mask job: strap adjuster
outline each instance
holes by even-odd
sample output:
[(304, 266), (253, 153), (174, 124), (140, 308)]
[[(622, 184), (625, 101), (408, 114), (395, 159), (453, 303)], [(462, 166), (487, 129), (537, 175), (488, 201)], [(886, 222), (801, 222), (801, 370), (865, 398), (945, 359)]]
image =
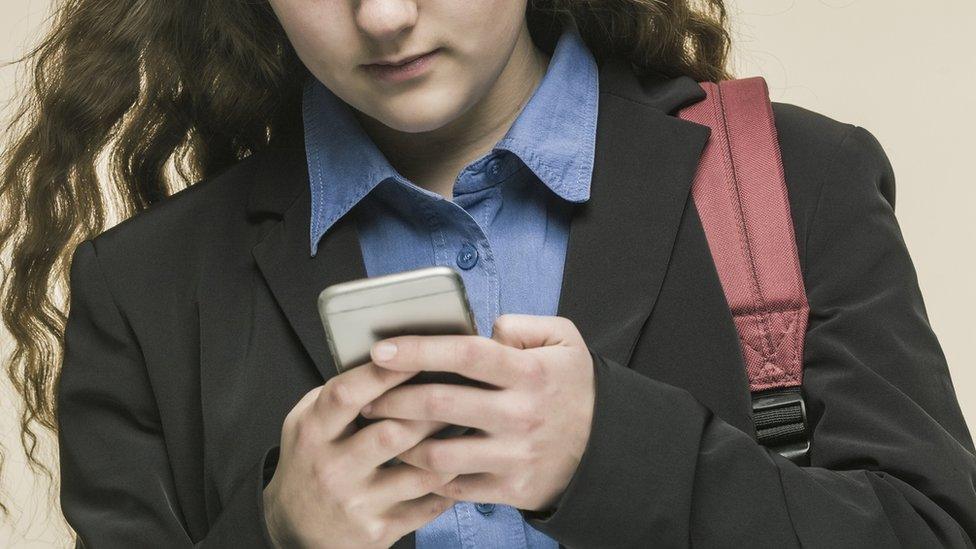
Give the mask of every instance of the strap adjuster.
[(785, 389), (778, 389), (752, 394), (753, 419), (757, 441), (761, 444), (798, 464), (805, 464), (810, 450), (806, 408), (798, 386)]

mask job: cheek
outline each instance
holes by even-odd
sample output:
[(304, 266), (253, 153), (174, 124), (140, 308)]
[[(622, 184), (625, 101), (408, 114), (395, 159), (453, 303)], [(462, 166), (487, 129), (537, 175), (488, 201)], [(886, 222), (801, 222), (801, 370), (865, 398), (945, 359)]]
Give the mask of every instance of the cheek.
[(327, 33), (328, 29), (322, 31), (316, 28), (304, 27), (305, 32), (295, 38), (292, 43), (298, 56), (314, 77), (335, 93), (346, 100), (359, 94), (362, 86), (362, 76), (357, 73), (355, 51), (348, 48), (348, 43), (337, 42)]
[(301, 61), (323, 82), (334, 80), (328, 73), (336, 74), (355, 61), (358, 49), (355, 27), (353, 26), (347, 2), (296, 0), (283, 2), (279, 1), (275, 11), (282, 26)]
[[(462, 19), (464, 28), (452, 33), (456, 40), (456, 47), (453, 70), (458, 76), (458, 82), (464, 82), (469, 94), (482, 95), (497, 80), (510, 60), (517, 43), (524, 20), (524, 12), (512, 9), (511, 4), (522, 4), (518, 2), (493, 2), (476, 2), (477, 7), (473, 8), (474, 14), (470, 14)], [(496, 13), (489, 12), (493, 8), (497, 9)]]
[(467, 8), (463, 13), (459, 11), (456, 16), (450, 19), (451, 34), (460, 44), (467, 54), (482, 56), (482, 52), (509, 50), (513, 47), (525, 18), (525, 2), (492, 0), (494, 1), (464, 2), (457, 3)]

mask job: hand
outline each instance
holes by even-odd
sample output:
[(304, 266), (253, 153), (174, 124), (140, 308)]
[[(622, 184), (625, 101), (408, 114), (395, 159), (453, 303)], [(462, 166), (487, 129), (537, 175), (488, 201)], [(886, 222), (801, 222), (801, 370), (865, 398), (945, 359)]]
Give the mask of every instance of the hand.
[(404, 463), (385, 468), (381, 465), (445, 426), (440, 422), (384, 419), (357, 430), (353, 422), (362, 406), (417, 373), (392, 371), (367, 363), (330, 378), (324, 385), (310, 390), (289, 412), (283, 423), (279, 460), (274, 475), (264, 490), (265, 520), (275, 546), (328, 547), (388, 547), (401, 537), (432, 520), (454, 503), (451, 499), (431, 492), (454, 478), (452, 474), (442, 475)]
[[(507, 314), (496, 319), (491, 339), (476, 335), (398, 336), (377, 343), (372, 350), (373, 363), (400, 374), (425, 370), (454, 372), (491, 385), (485, 388), (435, 383), (398, 386), (384, 393), (363, 410), (365, 417), (440, 422), (473, 427), (481, 431), (449, 439), (428, 438), (398, 455), (402, 461), (433, 473), (460, 476), (433, 491), (454, 500), (502, 503), (526, 510), (548, 510), (564, 491), (579, 464), (590, 433), (595, 394), (592, 358), (577, 328), (570, 320), (560, 317)], [(390, 357), (381, 354), (379, 346), (384, 342), (393, 343), (397, 351)]]

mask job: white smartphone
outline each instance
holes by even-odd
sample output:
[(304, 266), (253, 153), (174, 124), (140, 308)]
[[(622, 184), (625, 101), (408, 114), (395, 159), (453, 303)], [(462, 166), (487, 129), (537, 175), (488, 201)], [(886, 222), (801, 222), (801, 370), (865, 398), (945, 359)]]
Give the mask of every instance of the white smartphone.
[[(334, 358), (337, 371), (341, 373), (370, 361), (370, 348), (379, 340), (400, 335), (477, 335), (477, 328), (460, 275), (450, 267), (435, 266), (334, 284), (322, 290), (318, 298), (318, 309), (330, 351)], [(477, 386), (482, 386), (481, 382), (450, 372), (423, 371), (403, 383), (452, 383)], [(460, 426), (449, 426), (432, 436), (439, 438), (447, 438), (468, 432), (468, 428)], [(361, 427), (372, 422), (359, 416), (356, 423)]]

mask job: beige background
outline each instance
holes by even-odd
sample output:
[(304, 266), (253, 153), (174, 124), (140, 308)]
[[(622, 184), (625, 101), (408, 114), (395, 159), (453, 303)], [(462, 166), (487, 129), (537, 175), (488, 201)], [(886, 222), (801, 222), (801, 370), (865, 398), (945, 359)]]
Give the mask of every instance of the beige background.
[[(957, 393), (970, 425), (976, 424), (975, 324), (970, 317), (976, 305), (976, 286), (970, 281), (976, 265), (976, 231), (971, 210), (976, 203), (976, 177), (972, 166), (976, 112), (969, 96), (976, 85), (976, 62), (970, 36), (976, 24), (976, 4), (969, 0), (929, 0), (921, 10), (917, 3), (886, 0), (736, 0), (729, 4), (735, 32), (735, 70), (739, 76), (764, 75), (776, 100), (794, 103), (870, 130), (886, 149), (897, 174), (897, 215), (915, 263), (931, 322), (946, 352)], [(10, 452), (4, 473), (5, 501), (12, 501), (10, 520), (0, 523), (0, 547), (65, 547), (67, 538), (58, 510), (51, 508), (45, 498), (46, 486), (27, 471), (21, 456), (10, 389), (5, 380), (0, 387), (0, 441)], [(6, 62), (21, 53), (42, 30), (49, 7), (48, 2), (25, 0), (0, 1), (0, 62)], [(14, 94), (15, 77), (22, 77), (24, 69), (0, 68), (0, 100), (8, 101)], [(0, 353), (9, 353), (10, 343), (7, 333), (0, 333)]]

